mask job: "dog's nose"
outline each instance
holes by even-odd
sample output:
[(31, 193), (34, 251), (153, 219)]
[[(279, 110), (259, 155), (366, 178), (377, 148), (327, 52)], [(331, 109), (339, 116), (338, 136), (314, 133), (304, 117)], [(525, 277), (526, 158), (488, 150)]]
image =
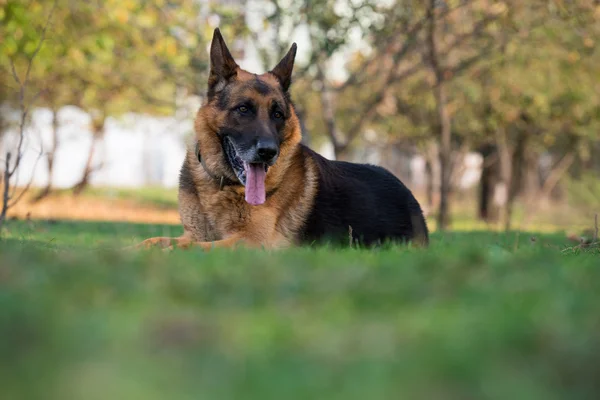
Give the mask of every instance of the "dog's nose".
[(257, 145), (257, 154), (261, 161), (267, 163), (272, 161), (276, 157), (278, 153), (278, 149), (274, 140), (260, 140)]

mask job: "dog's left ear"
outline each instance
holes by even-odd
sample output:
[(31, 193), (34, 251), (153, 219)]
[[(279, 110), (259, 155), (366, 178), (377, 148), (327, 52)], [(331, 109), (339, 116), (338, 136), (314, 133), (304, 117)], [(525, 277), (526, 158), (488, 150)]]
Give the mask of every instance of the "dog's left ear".
[(296, 43), (293, 43), (289, 51), (271, 72), (277, 78), (281, 85), (284, 92), (287, 92), (290, 86), (295, 57), (296, 53), (297, 47)]

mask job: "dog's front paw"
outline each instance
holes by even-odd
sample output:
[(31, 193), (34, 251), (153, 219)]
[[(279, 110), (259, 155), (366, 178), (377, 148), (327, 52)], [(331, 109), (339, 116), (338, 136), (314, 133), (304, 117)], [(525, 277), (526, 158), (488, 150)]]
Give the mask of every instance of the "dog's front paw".
[(165, 250), (172, 250), (177, 241), (177, 238), (161, 237), (153, 237), (155, 238), (150, 238), (143, 241), (135, 245), (126, 247), (125, 250), (134, 250), (155, 248), (156, 247)]

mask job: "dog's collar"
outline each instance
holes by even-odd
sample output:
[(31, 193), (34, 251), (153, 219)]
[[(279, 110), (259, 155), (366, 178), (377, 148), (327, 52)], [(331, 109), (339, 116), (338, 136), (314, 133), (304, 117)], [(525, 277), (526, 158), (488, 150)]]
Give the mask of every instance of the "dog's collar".
[(198, 160), (208, 175), (214, 180), (219, 183), (219, 189), (222, 190), (226, 186), (232, 186), (239, 185), (239, 183), (235, 182), (228, 178), (224, 176), (218, 177), (211, 173), (207, 167), (201, 155), (199, 141), (196, 141), (195, 148), (195, 153)]

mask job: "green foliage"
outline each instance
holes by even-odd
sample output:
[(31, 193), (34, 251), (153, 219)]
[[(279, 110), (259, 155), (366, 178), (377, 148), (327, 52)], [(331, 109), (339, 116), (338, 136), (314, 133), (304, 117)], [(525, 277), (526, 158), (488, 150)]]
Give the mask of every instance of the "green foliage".
[[(324, 133), (320, 90), (341, 84), (326, 77), (330, 61), (348, 50), (359, 37), (365, 42), (349, 58), (347, 63), (353, 82), (337, 95), (335, 115), (341, 133), (351, 131), (359, 121), (390, 140), (409, 137), (418, 142), (430, 140), (436, 119), (428, 62), (423, 52), (426, 45), (423, 28), (412, 30), (426, 14), (425, 3), (405, 0), (387, 2), (367, 1), (269, 1), (264, 3), (265, 17), (262, 27), (274, 29), (272, 41), (261, 32), (251, 32), (244, 20), (246, 10), (243, 6), (230, 3), (201, 5), (193, 0), (139, 0), (92, 2), (57, 1), (48, 38), (34, 64), (34, 85), (42, 91), (44, 105), (74, 104), (107, 115), (135, 111), (161, 114), (172, 112), (177, 87), (198, 95), (204, 94), (208, 63), (206, 48), (214, 27), (207, 21), (218, 14), (221, 28), (230, 40), (234, 53), (242, 50), (233, 39), (254, 38), (268, 69), (286, 52), (294, 35), (305, 29), (310, 40), (309, 63), (296, 66), (294, 97), (307, 116), (306, 125), (314, 137)], [(443, 28), (440, 32), (442, 58), (451, 86), (448, 108), (454, 122), (454, 138), (474, 145), (489, 139), (489, 132), (516, 123), (521, 115), (528, 115), (539, 133), (533, 143), (539, 151), (575, 148), (583, 161), (591, 157), (587, 144), (598, 139), (600, 100), (597, 80), (599, 21), (599, 7), (588, 1), (527, 3), (509, 0), (502, 2), (444, 2), (448, 13), (440, 12)], [(37, 0), (5, 0), (0, 3), (0, 70), (8, 77), (8, 60), (13, 58), (19, 72), (39, 41), (41, 28), (53, 2)], [(412, 70), (405, 78), (390, 82), (386, 77), (390, 69), (400, 74)], [(479, 53), (481, 57), (467, 67), (457, 67)], [(397, 58), (396, 52), (406, 44), (408, 49)], [(325, 72), (323, 77), (315, 67), (318, 63)]]
[(596, 44), (592, 38), (598, 36), (600, 15), (582, 2), (575, 2), (563, 7), (543, 7), (539, 4), (522, 4), (511, 8), (501, 21), (510, 31), (496, 37), (503, 44), (494, 58), (474, 68), (473, 73), (465, 76), (457, 81), (455, 87), (458, 92), (463, 91), (466, 98), (457, 117), (461, 126), (469, 126), (469, 120), (481, 120), (482, 124), (473, 126), (476, 139), (478, 129), (482, 131), (515, 125), (519, 128), (520, 119), (525, 115), (530, 122), (526, 129), (537, 132), (531, 145), (538, 152), (547, 150), (561, 154), (566, 150), (575, 148), (585, 160), (585, 150), (589, 143), (598, 140), (598, 112), (600, 101), (596, 77), (599, 53), (593, 50)]
[[(500, 128), (523, 129), (517, 125), (525, 114), (531, 121), (528, 128), (539, 133), (530, 143), (535, 152), (551, 151), (561, 155), (565, 149), (575, 149), (583, 161), (590, 158), (589, 143), (598, 140), (600, 100), (597, 79), (600, 9), (590, 1), (560, 2), (523, 2), (510, 0), (502, 2), (445, 2), (440, 13), (440, 51), (450, 88), (447, 107), (453, 121), (453, 134), (458, 144), (467, 143), (474, 147), (494, 139), (493, 133)], [(347, 61), (353, 83), (337, 95), (335, 103), (336, 124), (342, 133), (352, 131), (365, 114), (369, 115), (362, 129), (373, 128), (381, 139), (393, 141), (411, 139), (417, 143), (431, 141), (437, 120), (429, 62), (423, 51), (427, 45), (423, 27), (412, 30), (426, 14), (426, 2), (402, 1), (386, 2), (350, 2), (270, 1), (272, 11), (266, 25), (279, 31), (279, 38), (265, 47), (276, 54), (298, 29), (307, 27), (311, 42), (309, 68), (301, 67), (297, 75), (308, 82), (295, 92), (297, 100), (310, 117), (306, 124), (314, 137), (325, 132), (319, 94), (323, 87), (340, 85), (319, 75), (315, 65), (320, 62), (326, 71), (331, 60), (345, 51), (355, 38), (360, 37), (366, 42)], [(407, 76), (397, 80), (387, 78), (389, 71)], [(406, 45), (407, 51), (398, 53)], [(375, 104), (376, 113), (370, 113)]]
[(40, 39), (41, 29), (53, 8), (49, 31), (33, 66), (32, 75), (32, 85), (41, 92), (44, 105), (56, 108), (66, 105), (77, 105), (88, 111), (97, 110), (102, 115), (118, 115), (132, 111), (159, 114), (173, 111), (176, 85), (186, 86), (186, 81), (178, 82), (178, 74), (190, 63), (190, 48), (197, 46), (199, 42), (191, 40), (186, 30), (196, 30), (197, 25), (191, 26), (190, 20), (198, 10), (197, 4), (190, 0), (179, 0), (166, 6), (164, 1), (132, 1), (76, 2), (65, 0), (57, 0), (54, 10), (50, 1), (29, 0), (24, 2), (8, 0), (2, 3), (0, 36), (7, 39), (0, 42), (0, 58), (3, 72), (8, 73), (8, 60), (13, 60), (18, 72), (22, 72), (24, 66)]
[(124, 253), (106, 248), (158, 233), (178, 234), (180, 227), (96, 223), (10, 224), (11, 238), (0, 242), (0, 395), (3, 399), (124, 398), (165, 399), (251, 399), (312, 398), (353, 399), (403, 397), (414, 399), (446, 398), (525, 399), (597, 398), (600, 393), (594, 373), (600, 353), (599, 331), (600, 299), (598, 253), (565, 254), (544, 244), (560, 245), (563, 237), (545, 236), (533, 247), (527, 235), (473, 233), (434, 235), (430, 250), (391, 248), (377, 251), (312, 249), (295, 249), (282, 252), (246, 251), (195, 251)]

